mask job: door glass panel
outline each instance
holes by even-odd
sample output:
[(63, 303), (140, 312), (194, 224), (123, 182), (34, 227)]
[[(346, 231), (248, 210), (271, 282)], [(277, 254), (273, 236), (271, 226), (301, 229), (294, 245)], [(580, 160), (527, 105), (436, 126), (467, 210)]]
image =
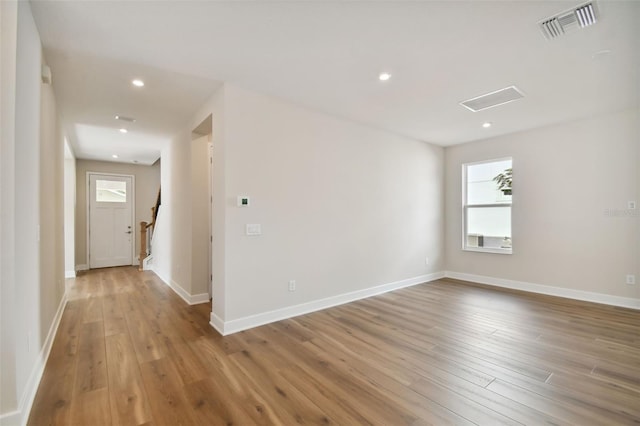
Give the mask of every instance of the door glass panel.
[(96, 202), (105, 202), (126, 203), (127, 199), (126, 186), (126, 182), (122, 181), (102, 180), (96, 180)]

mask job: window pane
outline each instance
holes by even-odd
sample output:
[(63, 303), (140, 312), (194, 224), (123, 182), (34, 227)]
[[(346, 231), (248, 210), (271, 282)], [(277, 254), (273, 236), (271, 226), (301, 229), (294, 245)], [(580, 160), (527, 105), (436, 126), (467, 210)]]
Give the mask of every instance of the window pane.
[(471, 207), (467, 208), (467, 247), (507, 248), (511, 248), (511, 206), (503, 207)]
[(100, 180), (96, 180), (96, 202), (111, 202), (124, 203), (127, 201), (126, 186), (126, 182), (122, 181)]
[(479, 164), (467, 165), (466, 169), (467, 187), (467, 204), (493, 204), (503, 202), (510, 203), (512, 198), (510, 194), (506, 194), (500, 190), (498, 184), (494, 178), (512, 167), (512, 161), (510, 160), (504, 160)]

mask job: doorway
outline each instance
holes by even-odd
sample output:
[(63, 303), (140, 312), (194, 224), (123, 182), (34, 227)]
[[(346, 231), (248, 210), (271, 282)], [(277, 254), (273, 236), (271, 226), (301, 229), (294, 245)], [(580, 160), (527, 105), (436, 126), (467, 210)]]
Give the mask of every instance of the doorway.
[(197, 294), (207, 294), (211, 300), (213, 294), (212, 247), (213, 238), (212, 227), (212, 155), (213, 151), (212, 142), (212, 116), (210, 115), (195, 128), (192, 133), (191, 150), (192, 160), (191, 164), (192, 214), (192, 290)]
[(134, 176), (128, 175), (103, 174), (88, 172), (88, 224), (88, 253), (89, 265), (91, 269), (96, 268), (131, 265), (134, 251), (134, 202), (135, 198), (134, 189)]

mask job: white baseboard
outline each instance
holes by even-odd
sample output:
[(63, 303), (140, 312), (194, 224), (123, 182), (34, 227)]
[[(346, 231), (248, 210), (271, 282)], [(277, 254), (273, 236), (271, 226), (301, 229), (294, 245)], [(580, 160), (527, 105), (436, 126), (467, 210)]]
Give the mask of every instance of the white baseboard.
[(377, 295), (402, 288), (440, 279), (444, 277), (444, 272), (437, 272), (369, 288), (326, 298), (245, 317), (228, 321), (224, 321), (212, 312), (210, 319), (210, 324), (219, 332), (223, 335), (227, 335), (266, 324), (321, 310)]
[(192, 305), (204, 303), (208, 302), (211, 300), (209, 294), (207, 293), (203, 293), (199, 294), (193, 295), (190, 298), (189, 304)]
[(192, 295), (182, 288), (178, 283), (173, 280), (165, 278), (152, 269), (151, 271), (175, 292), (179, 296), (184, 300), (187, 304), (192, 305), (209, 302), (210, 298), (208, 293), (205, 293)]
[(72, 271), (65, 271), (65, 278), (75, 278), (76, 276), (76, 271), (74, 270)]
[(640, 299), (608, 295), (600, 293), (591, 292), (532, 283), (498, 278), (450, 271), (445, 271), (445, 277), (450, 278), (494, 286), (560, 297), (616, 306), (634, 309), (640, 309)]
[(153, 270), (153, 259), (154, 259), (153, 255), (150, 255), (143, 259), (143, 270)]
[(67, 301), (66, 293), (64, 294), (59, 305), (40, 353), (36, 360), (19, 402), (18, 410), (13, 412), (7, 413), (0, 416), (0, 425), (25, 425), (27, 421), (47, 362)]
[(211, 312), (210, 317), (210, 325), (217, 331), (222, 335), (226, 335), (224, 333), (224, 321), (213, 312)]
[(76, 271), (82, 271), (89, 270), (89, 265), (85, 264), (79, 264), (77, 265), (76, 266)]
[(0, 415), (0, 426), (19, 426), (26, 423), (27, 418), (23, 423), (21, 417), (21, 416), (21, 411), (14, 411), (6, 413)]

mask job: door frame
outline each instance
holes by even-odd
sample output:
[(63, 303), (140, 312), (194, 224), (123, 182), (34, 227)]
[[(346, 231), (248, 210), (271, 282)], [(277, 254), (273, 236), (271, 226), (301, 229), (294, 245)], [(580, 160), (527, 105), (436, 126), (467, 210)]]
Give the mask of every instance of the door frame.
[(209, 298), (212, 299), (213, 295), (213, 276), (212, 278), (213, 270), (213, 175), (213, 149), (212, 134), (209, 134), (208, 149), (209, 158), (208, 171), (209, 176), (208, 183), (209, 201), (208, 205), (209, 209), (208, 221), (209, 233), (209, 248), (208, 259), (209, 287), (208, 285)]
[(90, 192), (90, 179), (91, 175), (122, 177), (131, 178), (131, 194), (132, 198), (131, 209), (131, 218), (133, 238), (131, 240), (131, 252), (132, 254), (131, 265), (137, 264), (136, 257), (135, 246), (137, 231), (137, 225), (135, 221), (136, 214), (135, 209), (136, 202), (135, 191), (135, 175), (93, 171), (86, 171), (85, 195), (86, 227), (86, 259), (87, 269), (90, 269), (90, 205), (91, 201)]

